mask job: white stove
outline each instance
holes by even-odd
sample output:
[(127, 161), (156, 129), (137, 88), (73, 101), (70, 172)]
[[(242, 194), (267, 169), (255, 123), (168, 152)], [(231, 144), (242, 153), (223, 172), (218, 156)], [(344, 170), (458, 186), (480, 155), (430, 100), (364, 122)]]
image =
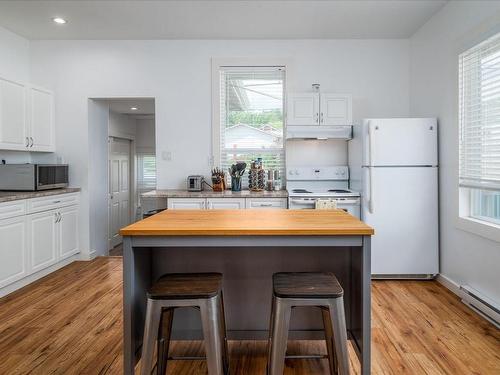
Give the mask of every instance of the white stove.
[(300, 167), (287, 169), (287, 188), (289, 196), (289, 209), (314, 209), (317, 199), (328, 199), (337, 201), (337, 207), (346, 211), (359, 218), (360, 216), (360, 193), (348, 189), (349, 181), (349, 171), (347, 166), (336, 166), (334, 167)]

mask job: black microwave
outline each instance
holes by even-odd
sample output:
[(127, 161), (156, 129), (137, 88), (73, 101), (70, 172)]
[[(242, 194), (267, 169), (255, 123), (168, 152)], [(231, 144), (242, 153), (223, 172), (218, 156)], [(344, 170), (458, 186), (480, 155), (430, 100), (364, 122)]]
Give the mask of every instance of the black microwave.
[(60, 188), (64, 188), (68, 186), (68, 165), (58, 164), (0, 164), (0, 190), (11, 191), (36, 191)]

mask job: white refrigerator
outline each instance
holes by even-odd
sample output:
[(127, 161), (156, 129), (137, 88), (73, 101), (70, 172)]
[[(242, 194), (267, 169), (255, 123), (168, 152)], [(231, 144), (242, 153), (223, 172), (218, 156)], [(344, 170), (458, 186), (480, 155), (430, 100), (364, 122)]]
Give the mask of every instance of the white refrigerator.
[(431, 278), (439, 272), (438, 189), (438, 163), (437, 122), (435, 118), (392, 118), (390, 119), (364, 119), (361, 125), (354, 127), (353, 139), (349, 144), (349, 158), (351, 178), (350, 188), (362, 192), (361, 219), (376, 230), (371, 243), (372, 265), (372, 276), (383, 278)]

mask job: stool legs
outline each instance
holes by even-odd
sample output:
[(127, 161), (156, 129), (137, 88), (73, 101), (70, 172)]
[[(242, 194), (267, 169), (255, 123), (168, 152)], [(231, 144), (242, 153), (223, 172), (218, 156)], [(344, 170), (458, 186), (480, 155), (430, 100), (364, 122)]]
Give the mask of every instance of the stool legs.
[(224, 374), (223, 345), (223, 340), (220, 334), (221, 330), (221, 321), (220, 298), (219, 296), (215, 296), (200, 303), (200, 309), (202, 320), (203, 333), (205, 345), (205, 350), (207, 359), (208, 375), (220, 375)]
[(220, 336), (223, 342), (223, 356), (224, 374), (227, 375), (229, 374), (229, 355), (227, 338), (226, 334), (226, 330), (225, 315), (223, 298), (223, 294), (221, 291), (220, 298), (220, 311), (221, 323)]
[(321, 307), (322, 314), (325, 333), (325, 340), (327, 348), (329, 361), (330, 373), (332, 375), (338, 375), (338, 369), (337, 358), (335, 353), (334, 334), (329, 308)]
[(154, 348), (159, 330), (161, 314), (161, 305), (154, 300), (148, 299), (147, 303), (146, 320), (144, 332), (141, 362), (141, 375), (150, 375), (152, 367), (153, 361)]
[(347, 334), (345, 317), (343, 297), (333, 299), (329, 299), (330, 317), (332, 326), (333, 326), (336, 355), (338, 362), (338, 368), (341, 375), (349, 375), (349, 364), (347, 344)]
[(157, 352), (157, 375), (166, 375), (167, 367), (167, 362), (169, 350), (170, 339), (172, 328), (174, 309), (172, 308), (167, 308), (162, 311), (162, 315), (160, 325), (160, 330), (158, 335)]
[(291, 312), (291, 307), (289, 303), (277, 297), (273, 297), (273, 314), (272, 325), (270, 335), (271, 335), (270, 342), (271, 345), (269, 358), (268, 371), (268, 375), (283, 375), (287, 345), (289, 327)]

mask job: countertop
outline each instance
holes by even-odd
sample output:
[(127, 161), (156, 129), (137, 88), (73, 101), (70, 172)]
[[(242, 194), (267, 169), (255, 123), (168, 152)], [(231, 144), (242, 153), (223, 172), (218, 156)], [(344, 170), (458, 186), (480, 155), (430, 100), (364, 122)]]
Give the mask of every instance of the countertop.
[(5, 202), (26, 199), (62, 194), (78, 192), (80, 191), (80, 188), (62, 188), (60, 189), (55, 189), (40, 191), (28, 191), (30, 192), (22, 191), (0, 191), (0, 203)]
[(262, 211), (262, 210), (166, 210), (162, 212), (121, 229), (120, 234), (124, 236), (236, 236), (247, 235), (270, 236), (277, 235), (300, 236), (335, 235), (339, 236), (352, 235), (374, 235), (374, 230), (363, 222), (342, 210), (287, 210), (279, 209)]
[(141, 194), (141, 197), (146, 198), (263, 198), (261, 197), (270, 198), (287, 198), (289, 193), (285, 190), (273, 191), (264, 191), (256, 192), (248, 190), (243, 190), (239, 192), (233, 192), (229, 190), (226, 190), (222, 192), (216, 192), (209, 190), (198, 192), (194, 192), (183, 190), (168, 189), (166, 190), (155, 190)]

